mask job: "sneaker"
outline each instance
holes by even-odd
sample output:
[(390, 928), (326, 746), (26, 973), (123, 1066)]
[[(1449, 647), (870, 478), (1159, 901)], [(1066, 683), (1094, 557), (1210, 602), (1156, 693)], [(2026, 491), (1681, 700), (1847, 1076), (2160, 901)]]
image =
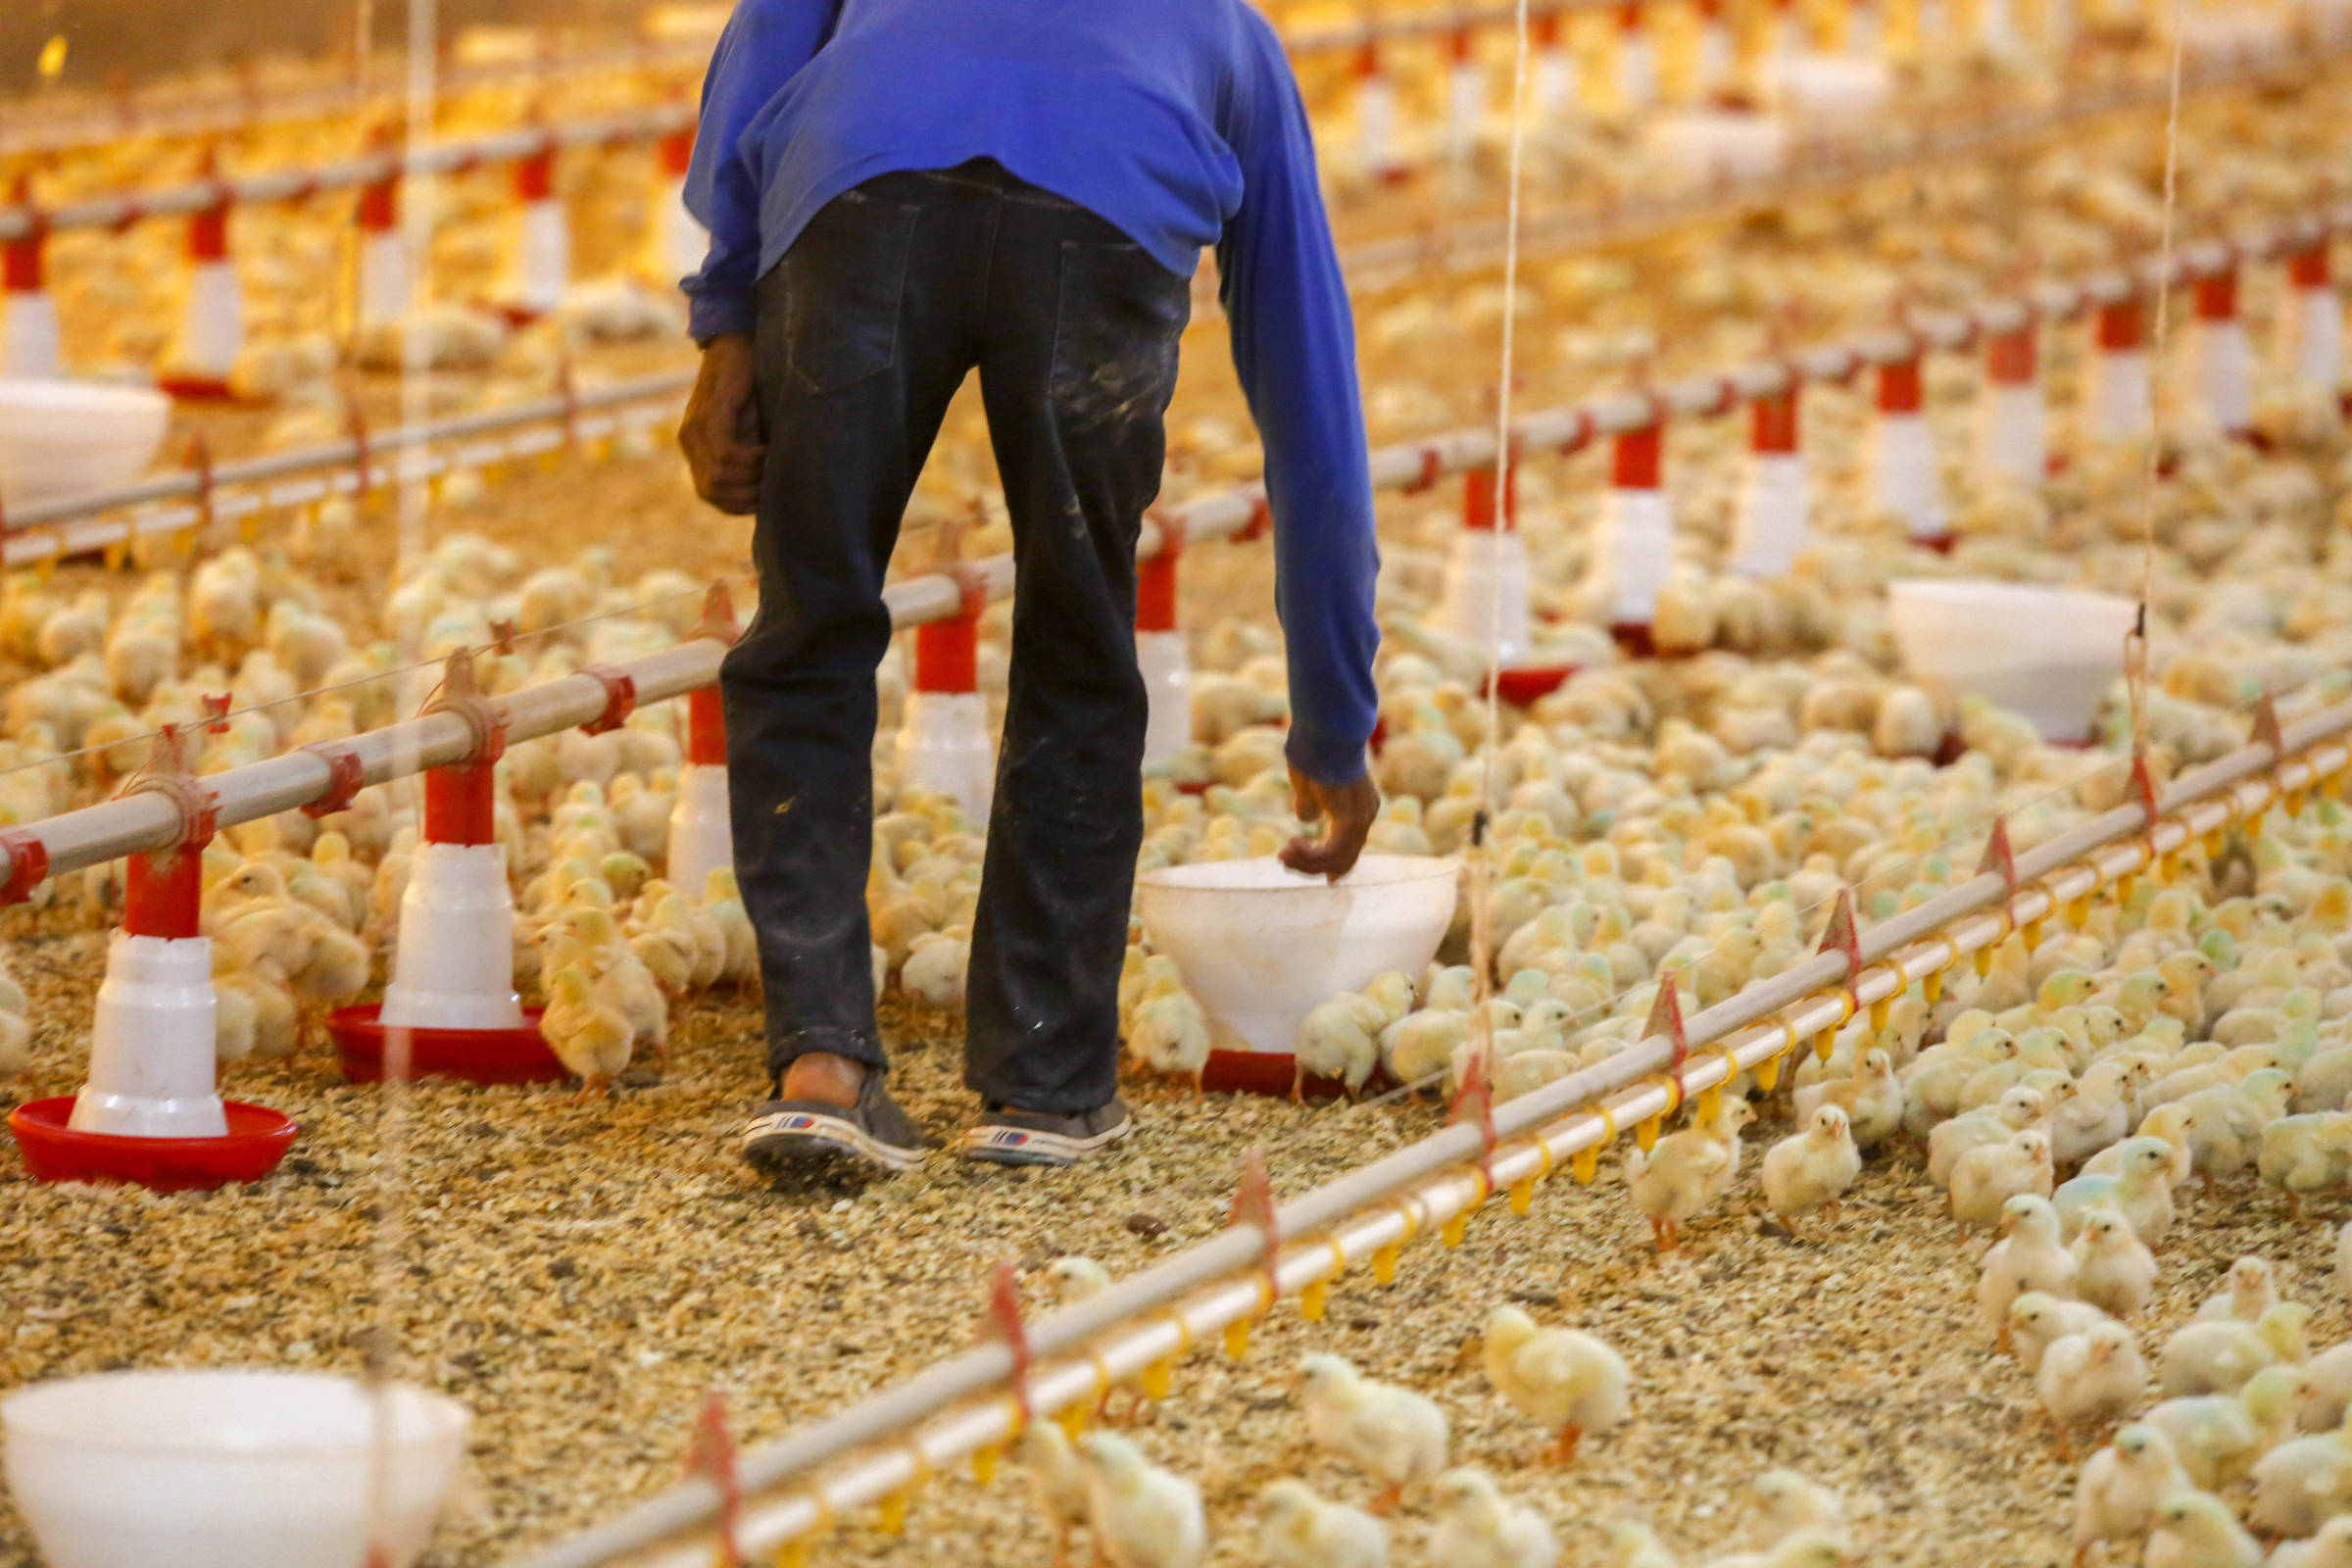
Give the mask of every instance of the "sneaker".
[(1134, 1132), (1135, 1124), (1124, 1102), (1116, 1099), (1104, 1105), (1074, 1114), (1036, 1113), (992, 1105), (979, 1123), (965, 1134), (962, 1152), (966, 1158), (995, 1164), (1068, 1166), (1092, 1156)]
[(856, 1105), (847, 1107), (820, 1102), (777, 1100), (763, 1103), (742, 1136), (744, 1154), (756, 1168), (772, 1179), (787, 1171), (847, 1162), (896, 1173), (911, 1168), (921, 1160), (926, 1145), (921, 1131), (888, 1094), (881, 1070), (867, 1071)]

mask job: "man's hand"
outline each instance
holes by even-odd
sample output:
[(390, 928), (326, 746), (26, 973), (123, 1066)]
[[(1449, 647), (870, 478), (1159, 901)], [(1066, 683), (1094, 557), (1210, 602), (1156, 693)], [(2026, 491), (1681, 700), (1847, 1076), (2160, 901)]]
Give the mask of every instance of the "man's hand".
[(1292, 840), (1280, 853), (1281, 861), (1294, 871), (1337, 881), (1355, 865), (1382, 804), (1379, 792), (1367, 773), (1349, 784), (1334, 786), (1312, 780), (1293, 766), (1291, 772), (1296, 813), (1304, 824), (1329, 823), (1320, 841), (1302, 835)]
[(749, 514), (757, 509), (764, 450), (757, 399), (754, 344), (747, 334), (727, 334), (710, 339), (704, 348), (699, 374), (687, 403), (678, 437), (698, 494), (716, 510), (733, 514)]

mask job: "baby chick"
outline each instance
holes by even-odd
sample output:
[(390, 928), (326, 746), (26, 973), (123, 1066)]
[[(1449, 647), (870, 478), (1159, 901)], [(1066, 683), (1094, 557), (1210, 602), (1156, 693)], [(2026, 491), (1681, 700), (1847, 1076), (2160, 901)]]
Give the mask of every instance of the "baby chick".
[(2077, 1266), (2077, 1295), (2120, 1320), (2133, 1315), (2148, 1301), (2157, 1274), (2157, 1262), (2120, 1210), (2103, 1202), (2088, 1208), (2070, 1252)]
[(2306, 1326), (2311, 1310), (2297, 1303), (2283, 1302), (2270, 1309), (2254, 1325), (2231, 1320), (2193, 1322), (2173, 1333), (2159, 1355), (2159, 1377), (2168, 1396), (2237, 1393), (2263, 1367), (2282, 1361), (2302, 1364), (2308, 1353)]
[(1807, 1121), (1819, 1104), (1836, 1103), (1847, 1112), (1852, 1140), (1858, 1150), (1873, 1151), (1902, 1127), (1905, 1105), (1904, 1092), (1887, 1052), (1874, 1048), (1857, 1056), (1851, 1076), (1843, 1080), (1830, 1080), (1798, 1088), (1793, 1094), (1796, 1118)]
[(1073, 1530), (1088, 1527), (1091, 1518), (1087, 1473), (1063, 1428), (1054, 1421), (1032, 1421), (1024, 1427), (1018, 1446), (1018, 1460), (1028, 1472), (1032, 1494), (1039, 1509), (1054, 1532), (1056, 1568), (1065, 1568), (1070, 1561), (1069, 1539)]
[(2226, 1319), (2253, 1322), (2279, 1299), (2274, 1269), (2266, 1258), (2248, 1253), (2234, 1261), (2222, 1287), (2202, 1304), (2194, 1315), (2196, 1321), (2214, 1321)]
[(1774, 1545), (1804, 1531), (1842, 1534), (1846, 1525), (1844, 1503), (1837, 1494), (1790, 1469), (1775, 1468), (1758, 1477), (1750, 1489), (1761, 1508), (1764, 1540)]
[(577, 965), (564, 965), (550, 977), (548, 1006), (541, 1020), (541, 1032), (564, 1066), (582, 1079), (579, 1101), (610, 1085), (628, 1064), (636, 1033), (625, 1016), (598, 1001), (587, 969)]
[(2282, 1543), (2268, 1560), (2266, 1568), (2352, 1568), (2352, 1514), (2328, 1520), (2310, 1541)]
[(1298, 1371), (1310, 1442), (1318, 1448), (1347, 1459), (1384, 1485), (1375, 1512), (1390, 1512), (1407, 1493), (1428, 1486), (1446, 1467), (1450, 1433), (1444, 1411), (1428, 1398), (1405, 1389), (1363, 1378), (1351, 1363), (1338, 1356), (1319, 1354), (1303, 1358)]
[(2257, 1542), (2239, 1525), (2226, 1503), (2208, 1494), (2189, 1490), (2174, 1492), (2159, 1505), (2142, 1563), (2144, 1568), (2261, 1568), (2263, 1554)]
[(1149, 1464), (1132, 1443), (1109, 1433), (1092, 1433), (1080, 1440), (1079, 1449), (1087, 1480), (1090, 1524), (1099, 1548), (1115, 1568), (1197, 1568), (1205, 1556), (1207, 1544), (1205, 1517), (1199, 1488), (1189, 1480)]
[(1378, 1519), (1359, 1510), (1319, 1499), (1302, 1482), (1282, 1479), (1267, 1486), (1260, 1494), (1263, 1517), (1259, 1540), (1264, 1558), (1271, 1568), (1386, 1568), (1389, 1558), (1386, 1530)]
[(2256, 1461), (2251, 1472), (2256, 1494), (2248, 1519), (2258, 1528), (2277, 1536), (2310, 1537), (2328, 1517), (2352, 1510), (2352, 1416), (2347, 1422), (2326, 1433), (2282, 1442)]
[(2065, 1337), (2049, 1347), (2036, 1373), (2036, 1389), (2058, 1437), (2061, 1451), (2071, 1463), (2074, 1456), (2071, 1429), (2085, 1425), (2101, 1428), (2128, 1413), (2142, 1398), (2148, 1384), (2148, 1373), (2133, 1335), (2120, 1323), (2102, 1322), (2082, 1335)]
[(1446, 1472), (1436, 1484), (1438, 1517), (1429, 1537), (1427, 1560), (1453, 1568), (1553, 1568), (1559, 1557), (1559, 1545), (1550, 1525), (1533, 1507), (1507, 1499), (1485, 1471), (1466, 1467)]
[(2059, 1222), (2048, 1200), (2028, 1193), (2009, 1199), (1996, 1225), (2002, 1237), (1984, 1255), (1977, 1297), (1987, 1325), (1996, 1335), (1996, 1348), (2005, 1354), (2010, 1347), (2010, 1306), (2023, 1293), (2035, 1292), (2062, 1298), (2074, 1298), (2079, 1263), (2061, 1241)]
[(2189, 1484), (2164, 1432), (2143, 1422), (2124, 1427), (2109, 1445), (2092, 1455), (2083, 1465), (2077, 1486), (2074, 1531), (2077, 1565), (2084, 1563), (2092, 1547), (2098, 1544), (2135, 1541), (2150, 1532), (2163, 1499)]
[(2310, 1383), (2302, 1368), (2278, 1363), (2257, 1373), (2237, 1396), (2214, 1395), (2166, 1399), (2140, 1418), (2165, 1433), (2181, 1466), (2196, 1486), (2213, 1491), (2241, 1479), (2257, 1459), (2292, 1432)]
[(1795, 1234), (1795, 1217), (1822, 1208), (1834, 1219), (1839, 1200), (1860, 1172), (1860, 1156), (1854, 1146), (1845, 1109), (1834, 1103), (1818, 1107), (1805, 1129), (1779, 1142), (1766, 1154), (1760, 1176), (1772, 1212), (1791, 1235)]
[(2028, 1291), (2011, 1302), (2009, 1320), (2011, 1352), (2028, 1373), (2037, 1373), (2047, 1349), (2061, 1339), (2084, 1334), (2108, 1318), (2100, 1309), (2087, 1303)]
[(1561, 1464), (1571, 1462), (1584, 1434), (1612, 1431), (1630, 1412), (1630, 1376), (1623, 1358), (1599, 1340), (1574, 1329), (1540, 1328), (1524, 1310), (1506, 1303), (1489, 1314), (1482, 1353), (1491, 1385), (1518, 1411), (1559, 1435), (1552, 1456)]
[(2032, 1128), (2014, 1134), (2006, 1143), (1981, 1146), (1962, 1154), (1952, 1165), (1949, 1198), (1955, 1220), (1963, 1230), (1972, 1225), (1993, 1226), (2009, 1199), (2024, 1193), (2046, 1198), (2051, 1196), (2053, 1175), (2047, 1136)]
[(2173, 1149), (2164, 1140), (2135, 1138), (2123, 1145), (2120, 1172), (2114, 1177), (2085, 1172), (2056, 1189), (2052, 1200), (2070, 1240), (2080, 1228), (2083, 1216), (2094, 1202), (2108, 1202), (2123, 1213), (2142, 1243), (2152, 1249), (2161, 1245), (2172, 1224), (2175, 1208), (2172, 1194)]

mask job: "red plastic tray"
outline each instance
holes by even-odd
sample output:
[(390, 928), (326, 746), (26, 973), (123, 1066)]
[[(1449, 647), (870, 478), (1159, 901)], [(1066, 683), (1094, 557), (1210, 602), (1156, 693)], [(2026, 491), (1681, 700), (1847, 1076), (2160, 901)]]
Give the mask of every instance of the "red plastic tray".
[[(540, 1035), (538, 1024), (542, 1009), (525, 1008), (525, 1026), (513, 1029), (412, 1029), (411, 1077), (453, 1077), (484, 1085), (564, 1081), (571, 1075)], [(378, 1020), (380, 1004), (338, 1009), (327, 1025), (337, 1045), (341, 1068), (349, 1081), (375, 1082), (382, 1080), (386, 1029)]]
[(1520, 708), (1529, 707), (1555, 690), (1582, 668), (1579, 663), (1564, 663), (1549, 665), (1530, 665), (1505, 668), (1499, 671), (1496, 681), (1497, 694), (1502, 702)]
[(127, 1182), (160, 1192), (216, 1189), (227, 1184), (258, 1181), (275, 1169), (296, 1138), (297, 1124), (277, 1110), (232, 1101), (224, 1102), (228, 1132), (220, 1138), (143, 1138), (74, 1130), (68, 1125), (74, 1103), (74, 1096), (25, 1102), (13, 1109), (7, 1122), (19, 1145), (28, 1173), (41, 1182)]
[[(1286, 1098), (1292, 1094), (1295, 1059), (1293, 1054), (1211, 1050), (1203, 1074), (1202, 1087), (1213, 1093), (1245, 1093)], [(1302, 1092), (1310, 1100), (1338, 1099), (1346, 1093), (1341, 1080), (1310, 1075), (1303, 1081)]]

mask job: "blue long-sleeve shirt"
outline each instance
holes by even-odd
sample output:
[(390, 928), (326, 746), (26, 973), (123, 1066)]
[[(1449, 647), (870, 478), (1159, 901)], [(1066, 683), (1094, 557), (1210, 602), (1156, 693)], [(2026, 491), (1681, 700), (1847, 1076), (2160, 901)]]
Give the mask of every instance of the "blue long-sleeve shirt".
[(751, 329), (755, 285), (827, 201), (874, 175), (993, 157), (1018, 176), (1087, 208), (1120, 228), (1174, 273), (1190, 276), (1203, 247), (1216, 246), (1235, 366), (1264, 445), (1277, 568), (1276, 601), (1288, 647), (1293, 714), (1288, 756), (1307, 775), (1332, 784), (1359, 778), (1375, 716), (1373, 590), (1378, 564), (1350, 310), (1319, 192), (1308, 121), (1276, 30), (1243, 0), (739, 0), (706, 77), (700, 130), (686, 185), (687, 205), (712, 236), (704, 268), (685, 281), (697, 339)]

